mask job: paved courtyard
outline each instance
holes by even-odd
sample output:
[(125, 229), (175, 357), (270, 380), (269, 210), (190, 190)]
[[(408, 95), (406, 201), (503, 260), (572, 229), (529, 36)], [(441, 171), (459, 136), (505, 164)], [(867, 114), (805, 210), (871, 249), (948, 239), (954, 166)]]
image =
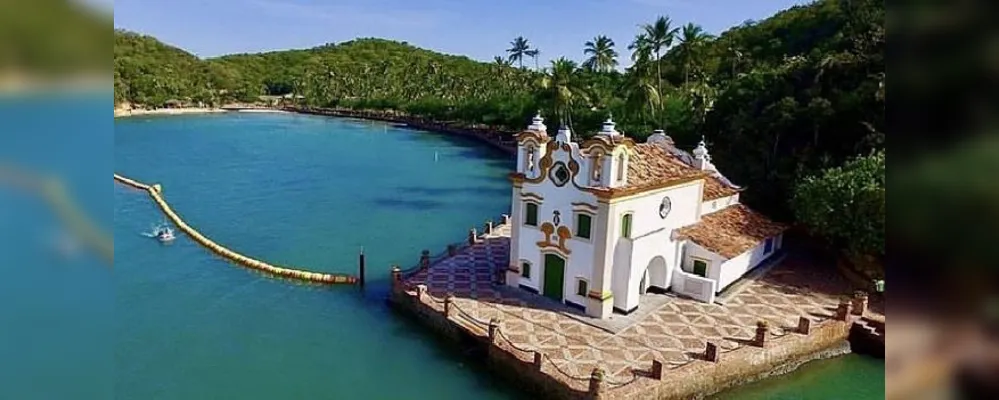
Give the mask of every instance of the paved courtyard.
[(548, 360), (542, 370), (576, 390), (585, 390), (590, 372), (596, 367), (602, 367), (607, 373), (606, 382), (612, 387), (631, 383), (647, 375), (653, 359), (663, 362), (667, 375), (670, 369), (682, 367), (703, 353), (707, 342), (714, 342), (722, 353), (744, 347), (754, 337), (757, 321), (769, 320), (771, 337), (781, 337), (797, 325), (800, 315), (812, 319), (814, 324), (831, 318), (842, 296), (848, 292), (849, 285), (834, 272), (816, 273), (815, 268), (803, 268), (808, 262), (792, 254), (761, 276), (748, 279), (735, 293), (727, 294), (725, 305), (709, 304), (670, 295), (645, 295), (663, 297), (647, 301), (653, 309), (623, 322), (608, 325), (579, 316), (579, 312), (516, 289), (494, 284), (496, 272), (509, 264), (509, 227), (500, 226), (482, 242), (462, 250), (456, 256), (442, 260), (406, 279), (407, 287), (424, 284), (432, 297), (422, 296), (422, 302), (436, 309), (443, 310), (441, 300), (449, 293), (453, 295), (460, 315), (479, 321), (478, 325), (495, 318), (500, 321), (500, 347), (526, 362), (533, 361), (533, 351), (544, 353)]

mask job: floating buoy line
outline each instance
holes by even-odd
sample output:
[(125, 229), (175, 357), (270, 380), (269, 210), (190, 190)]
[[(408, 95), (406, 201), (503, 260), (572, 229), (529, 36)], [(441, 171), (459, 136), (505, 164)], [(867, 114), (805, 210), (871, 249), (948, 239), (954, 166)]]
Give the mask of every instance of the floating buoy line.
[(211, 240), (189, 225), (172, 209), (162, 196), (162, 186), (158, 184), (150, 185), (128, 178), (118, 174), (114, 174), (114, 181), (120, 184), (147, 192), (167, 218), (179, 229), (196, 242), (220, 256), (243, 266), (277, 276), (307, 282), (325, 284), (357, 284), (358, 280), (355, 276), (344, 274), (337, 274), (314, 272), (292, 268), (276, 266), (241, 254), (231, 250)]

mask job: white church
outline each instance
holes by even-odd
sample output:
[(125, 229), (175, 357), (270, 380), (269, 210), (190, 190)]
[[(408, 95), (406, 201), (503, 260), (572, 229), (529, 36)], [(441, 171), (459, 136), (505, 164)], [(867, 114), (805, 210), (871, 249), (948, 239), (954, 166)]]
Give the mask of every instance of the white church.
[(714, 302), (716, 295), (781, 249), (784, 226), (738, 203), (740, 190), (716, 170), (703, 141), (690, 154), (675, 148), (671, 139), (659, 130), (641, 145), (619, 133), (610, 118), (594, 137), (577, 144), (569, 129), (563, 128), (551, 139), (540, 115), (518, 137), (517, 171), (510, 174), (513, 185), (511, 222), (510, 265), (506, 272), (506, 283), (577, 308), (595, 318), (607, 318), (615, 312), (625, 315), (637, 310), (641, 297), (649, 290), (669, 291), (706, 302)]

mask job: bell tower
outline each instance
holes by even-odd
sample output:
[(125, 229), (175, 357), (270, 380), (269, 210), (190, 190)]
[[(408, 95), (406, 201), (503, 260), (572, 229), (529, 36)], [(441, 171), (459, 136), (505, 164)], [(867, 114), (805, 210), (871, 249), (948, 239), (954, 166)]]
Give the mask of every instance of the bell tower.
[(613, 188), (627, 185), (627, 172), (629, 159), (629, 155), (626, 147), (618, 145), (624, 137), (622, 133), (616, 130), (616, 124), (610, 115), (602, 126), (601, 131), (596, 134), (599, 137), (605, 138), (611, 146), (612, 151), (605, 155), (604, 160), (606, 177), (603, 181), (605, 186)]
[(529, 179), (537, 178), (541, 173), (539, 163), (546, 150), (545, 145), (550, 139), (547, 133), (547, 127), (539, 113), (533, 118), (531, 123), (524, 132), (518, 135), (517, 168), (517, 172), (524, 174), (525, 177)]

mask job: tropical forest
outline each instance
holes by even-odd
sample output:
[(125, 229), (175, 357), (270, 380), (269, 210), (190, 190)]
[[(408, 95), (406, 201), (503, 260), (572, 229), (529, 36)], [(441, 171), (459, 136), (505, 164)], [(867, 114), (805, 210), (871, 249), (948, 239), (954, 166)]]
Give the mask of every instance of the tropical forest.
[[(633, 40), (620, 44), (597, 32), (573, 54), (565, 54), (548, 63), (539, 62), (541, 51), (526, 37), (511, 38), (507, 51), (488, 62), (421, 49), (404, 42), (364, 38), (307, 49), (232, 55), (203, 59), (148, 36), (116, 29), (114, 49), (114, 103), (156, 108), (175, 101), (216, 106), (228, 103), (255, 103), (268, 96), (290, 96), (298, 106), (394, 111), (450, 123), (486, 125), (507, 133), (523, 129), (538, 111), (547, 118), (550, 130), (564, 124), (584, 138), (593, 134), (611, 116), (621, 132), (641, 142), (656, 129), (664, 129), (680, 148), (690, 149), (704, 139), (716, 164), (733, 182), (748, 188), (742, 201), (779, 219), (795, 223), (849, 255), (879, 262), (884, 258), (885, 191), (884, 2), (872, 0), (821, 0), (787, 9), (761, 21), (747, 21), (714, 36), (694, 22), (676, 22), (666, 15), (650, 15), (648, 21), (637, 21)], [(874, 279), (883, 279), (883, 272), (867, 274)]]

